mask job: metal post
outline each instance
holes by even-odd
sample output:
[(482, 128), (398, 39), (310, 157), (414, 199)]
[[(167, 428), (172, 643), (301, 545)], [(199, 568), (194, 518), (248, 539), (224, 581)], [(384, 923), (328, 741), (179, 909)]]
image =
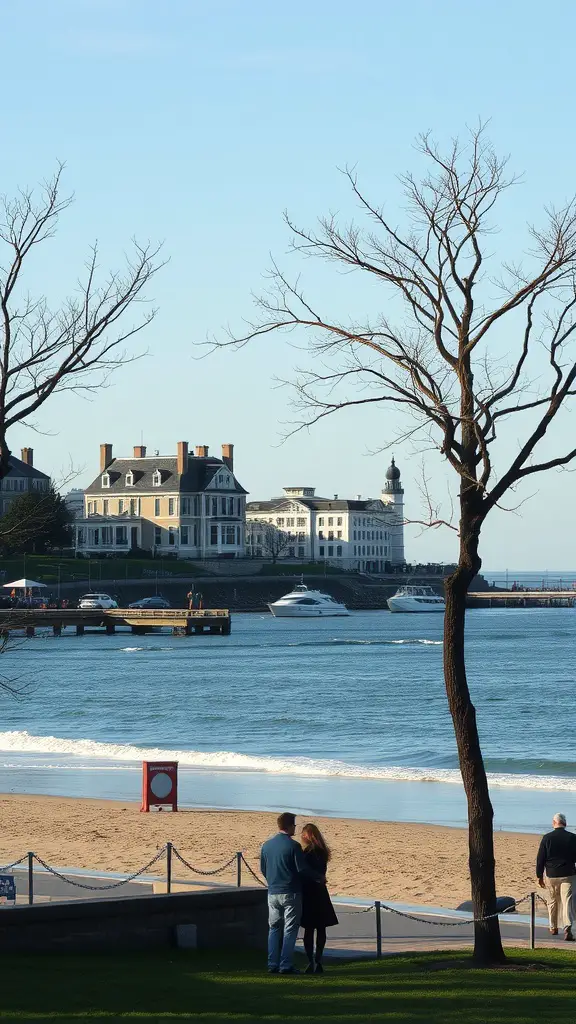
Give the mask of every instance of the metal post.
[(237, 883), (237, 887), (241, 887), (242, 883), (242, 852), (238, 851), (236, 854)]
[(166, 848), (166, 881), (167, 893), (170, 894), (171, 892), (172, 878), (172, 843), (167, 841)]
[(376, 916), (376, 956), (379, 960), (382, 956), (382, 937), (381, 914), (381, 901), (376, 900), (374, 904)]
[(535, 948), (535, 916), (536, 898), (536, 894), (533, 890), (530, 895), (530, 948), (533, 949)]
[(31, 905), (34, 901), (33, 869), (34, 859), (34, 853), (29, 851), (27, 855), (28, 861), (28, 903)]

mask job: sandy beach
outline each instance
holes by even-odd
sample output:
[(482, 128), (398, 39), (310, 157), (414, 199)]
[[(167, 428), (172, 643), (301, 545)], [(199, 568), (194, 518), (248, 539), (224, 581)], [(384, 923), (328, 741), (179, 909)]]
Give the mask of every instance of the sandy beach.
[[(170, 839), (193, 865), (204, 870), (215, 867), (227, 861), (236, 850), (243, 850), (248, 861), (257, 868), (260, 843), (276, 829), (274, 814), (242, 811), (181, 810), (176, 814), (140, 813), (138, 803), (12, 794), (0, 796), (0, 858), (4, 864), (32, 849), (53, 866), (132, 872), (150, 860), (164, 843)], [(334, 852), (329, 871), (329, 885), (333, 894), (377, 897), (396, 901), (454, 907), (469, 896), (466, 831), (460, 829), (429, 825), (318, 817), (314, 819), (325, 834)], [(534, 835), (500, 832), (495, 835), (498, 894), (520, 897), (534, 887), (534, 870), (538, 838)], [(178, 868), (174, 873), (178, 879), (187, 877), (186, 870)], [(224, 882), (233, 881), (232, 872), (217, 877)]]

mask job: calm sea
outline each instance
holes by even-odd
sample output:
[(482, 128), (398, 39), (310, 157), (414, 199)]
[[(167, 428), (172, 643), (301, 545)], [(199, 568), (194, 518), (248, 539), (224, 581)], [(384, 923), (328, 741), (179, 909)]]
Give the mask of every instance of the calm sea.
[[(1, 694), (0, 790), (138, 799), (140, 762), (144, 758), (178, 759), (181, 771), (181, 800), (188, 805), (232, 807), (292, 807), (312, 812), (376, 818), (460, 823), (465, 816), (454, 738), (442, 680), (442, 617), (434, 615), (392, 615), (386, 612), (359, 612), (347, 619), (287, 621), (261, 615), (234, 615), (231, 637), (178, 638), (164, 632), (137, 638), (126, 632), (113, 636), (37, 636), (2, 657), (2, 675), (29, 686), (21, 701)], [(576, 810), (576, 753), (574, 733), (576, 609), (481, 609), (469, 611), (467, 626), (469, 673), (499, 826), (539, 830), (555, 809)]]

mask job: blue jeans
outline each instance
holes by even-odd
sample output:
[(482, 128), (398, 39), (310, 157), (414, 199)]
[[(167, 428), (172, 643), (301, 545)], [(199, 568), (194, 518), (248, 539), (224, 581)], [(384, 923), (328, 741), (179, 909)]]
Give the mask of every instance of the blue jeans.
[(268, 969), (288, 970), (293, 966), (292, 961), (301, 918), (301, 895), (297, 893), (275, 894), (268, 893), (269, 918)]

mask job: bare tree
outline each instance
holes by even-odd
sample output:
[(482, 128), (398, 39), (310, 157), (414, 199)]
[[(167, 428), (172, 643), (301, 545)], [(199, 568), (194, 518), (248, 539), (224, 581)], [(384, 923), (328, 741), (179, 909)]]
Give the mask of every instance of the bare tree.
[[(270, 290), (258, 300), (259, 316), (243, 337), (230, 338), (225, 344), (242, 344), (255, 336), (296, 329), (309, 331), (313, 351), (322, 366), (300, 373), (296, 387), (307, 425), (348, 406), (394, 404), (412, 415), (405, 436), (423, 436), (445, 457), (459, 484), (458, 564), (446, 582), (444, 641), (445, 684), (454, 727), (469, 816), (469, 862), (475, 917), (484, 918), (495, 911), (493, 813), (465, 665), (465, 610), (468, 585), (480, 568), (479, 539), (484, 520), (510, 490), (531, 476), (568, 465), (576, 456), (576, 447), (562, 441), (561, 416), (575, 393), (576, 355), (572, 346), (576, 325), (576, 202), (546, 210), (542, 228), (530, 227), (531, 247), (519, 263), (504, 262), (488, 277), (494, 259), (489, 242), (495, 205), (517, 180), (506, 172), (507, 161), (497, 156), (480, 127), (470, 133), (463, 147), (456, 141), (444, 155), (427, 134), (419, 138), (419, 148), (429, 163), (429, 173), (420, 180), (409, 174), (401, 178), (407, 205), (407, 226), (401, 229), (360, 190), (355, 173), (347, 172), (352, 191), (369, 224), (340, 226), (335, 216), (322, 219), (314, 231), (302, 230), (287, 217), (296, 253), (334, 263), (346, 271), (362, 271), (387, 290), (387, 309), (397, 309), (397, 316), (380, 315), (373, 321), (354, 320), (344, 323), (316, 304), (274, 264)], [(504, 959), (497, 917), (475, 925), (475, 958), (483, 963)], [(518, 443), (514, 457), (507, 456), (502, 427), (512, 420)], [(436, 525), (441, 521), (430, 505)]]
[(77, 291), (56, 310), (51, 310), (45, 296), (33, 298), (24, 289), (25, 270), (36, 246), (54, 235), (59, 216), (71, 204), (71, 197), (61, 197), (61, 166), (54, 177), (43, 185), (38, 196), (31, 190), (20, 191), (14, 198), (0, 197), (0, 250), (4, 250), (0, 265), (0, 480), (10, 471), (7, 433), (17, 422), (26, 421), (55, 393), (67, 390), (92, 391), (103, 385), (111, 372), (128, 360), (122, 345), (154, 319), (155, 310), (149, 308), (138, 322), (119, 326), (131, 306), (144, 300), (144, 288), (162, 264), (158, 262), (159, 246), (134, 242), (123, 271), (112, 271), (99, 282), (98, 245), (93, 244)]
[(295, 539), (290, 533), (282, 530), (274, 524), (263, 520), (253, 520), (252, 522), (257, 523), (258, 529), (258, 536), (261, 536), (262, 541), (261, 545), (264, 556), (271, 558), (273, 564), (275, 564), (278, 558), (286, 552)]

